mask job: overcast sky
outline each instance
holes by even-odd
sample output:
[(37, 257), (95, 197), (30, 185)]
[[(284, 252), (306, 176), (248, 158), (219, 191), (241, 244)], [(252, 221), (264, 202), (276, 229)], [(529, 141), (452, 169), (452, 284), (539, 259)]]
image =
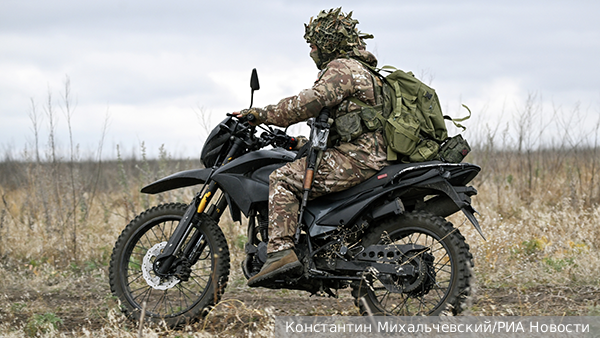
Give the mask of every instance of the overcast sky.
[(396, 1), (228, 1), (205, 1), (195, 0), (155, 1), (0, 0), (0, 145), (15, 154), (33, 146), (34, 136), (31, 116), (34, 107), (40, 118), (40, 148), (48, 144), (49, 120), (47, 114), (49, 97), (54, 108), (57, 138), (61, 147), (68, 147), (69, 135), (64, 105), (65, 83), (69, 80), (72, 111), (71, 124), (74, 142), (83, 150), (95, 149), (101, 138), (104, 120), (109, 122), (103, 149), (105, 157), (115, 156), (117, 143), (127, 154), (144, 142), (151, 155), (162, 145), (175, 156), (197, 157), (206, 133), (198, 117), (204, 115), (214, 124), (223, 119), (225, 113), (247, 108), (250, 102), (249, 78), (252, 68), (257, 68), (262, 89), (255, 93), (255, 107), (271, 104), (312, 85), (317, 73), (304, 38), (304, 24), (321, 10), (342, 6), (344, 12), (353, 11), (360, 30), (375, 36), (366, 47), (379, 58), (379, 65), (389, 64), (405, 70), (411, 70), (436, 89), (446, 113), (455, 116), (464, 115), (459, 104), (466, 103), (476, 116), (466, 125), (473, 138), (488, 126), (514, 120), (516, 112), (524, 109), (527, 95), (535, 95), (543, 108), (538, 115), (550, 118), (557, 110), (565, 121), (576, 111), (586, 123), (577, 123), (577, 135), (589, 134), (600, 113), (600, 1)]

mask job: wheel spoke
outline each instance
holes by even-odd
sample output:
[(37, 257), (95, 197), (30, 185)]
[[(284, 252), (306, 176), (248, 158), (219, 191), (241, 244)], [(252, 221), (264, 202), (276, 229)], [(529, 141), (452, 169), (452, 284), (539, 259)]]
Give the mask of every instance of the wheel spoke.
[(405, 308), (406, 303), (407, 303), (409, 298), (404, 295), (400, 295), (400, 297), (404, 300), (401, 302), (392, 309), (391, 308), (390, 313), (394, 314), (397, 308), (402, 308), (400, 309)]
[(142, 292), (137, 296), (133, 299), (136, 299), (145, 294), (145, 293), (150, 291), (151, 287), (147, 285), (144, 285), (136, 289), (129, 292), (133, 295), (135, 295), (138, 291), (142, 290), (146, 290)]
[(187, 295), (189, 294), (182, 292), (185, 291), (186, 291), (191, 294), (198, 297), (201, 295), (198, 293), (180, 284), (179, 283), (180, 290), (185, 296), (191, 300), (191, 298)]
[(135, 276), (136, 276), (133, 280), (129, 281), (127, 285), (131, 285), (139, 280), (141, 279), (139, 278), (143, 278), (143, 274), (140, 272), (139, 272), (134, 275)]

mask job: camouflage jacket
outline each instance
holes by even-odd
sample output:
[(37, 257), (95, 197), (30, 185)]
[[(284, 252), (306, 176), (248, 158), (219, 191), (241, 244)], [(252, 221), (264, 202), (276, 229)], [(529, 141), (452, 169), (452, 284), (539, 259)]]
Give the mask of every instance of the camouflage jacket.
[[(357, 60), (349, 58), (338, 58), (328, 63), (326, 67), (320, 72), (317, 80), (311, 88), (303, 90), (297, 95), (282, 99), (279, 103), (256, 109), (260, 120), (267, 124), (284, 127), (318, 116), (322, 108), (326, 107), (330, 108), (334, 119), (350, 112), (359, 111), (362, 107), (349, 100), (352, 96), (369, 105), (376, 105), (377, 97), (374, 81), (381, 81), (373, 76), (370, 71)], [(342, 142), (334, 147), (347, 156), (355, 158), (368, 167), (378, 170), (386, 165), (386, 148), (384, 138), (380, 131), (366, 133), (351, 142)], [(372, 66), (377, 66), (377, 61), (374, 55), (362, 49), (360, 60)]]

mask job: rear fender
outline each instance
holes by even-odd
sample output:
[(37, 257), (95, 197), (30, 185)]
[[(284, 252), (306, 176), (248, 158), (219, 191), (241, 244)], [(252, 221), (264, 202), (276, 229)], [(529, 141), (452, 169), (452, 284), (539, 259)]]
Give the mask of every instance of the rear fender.
[[(477, 191), (474, 187), (468, 186), (454, 186), (444, 178), (437, 176), (409, 186), (411, 188), (421, 189), (429, 192), (429, 195), (438, 195), (421, 204), (417, 209), (422, 210), (434, 215), (439, 216), (444, 218), (461, 210), (480, 234), (484, 240), (486, 239), (480, 226), (474, 215), (477, 211), (471, 206), (471, 196), (476, 195)], [(399, 192), (400, 199), (393, 200), (384, 205), (375, 207), (372, 216), (375, 218), (385, 217), (394, 214), (404, 213), (404, 207), (401, 199), (402, 193), (406, 191), (407, 186), (398, 186), (390, 190), (386, 190), (386, 193), (397, 191)], [(381, 193), (379, 196), (385, 196)]]
[(477, 191), (474, 187), (468, 186), (452, 186), (449, 182), (444, 179), (438, 179), (425, 182), (416, 185), (416, 187), (439, 191), (439, 195), (431, 199), (426, 201), (422, 209), (437, 216), (446, 217), (460, 210), (461, 210), (477, 230), (484, 240), (486, 239), (478, 222), (474, 215), (477, 211), (472, 207), (470, 196), (476, 195)]
[(212, 169), (208, 168), (202, 169), (195, 169), (179, 172), (158, 180), (142, 188), (140, 192), (148, 194), (155, 194), (171, 190), (205, 183), (209, 177)]

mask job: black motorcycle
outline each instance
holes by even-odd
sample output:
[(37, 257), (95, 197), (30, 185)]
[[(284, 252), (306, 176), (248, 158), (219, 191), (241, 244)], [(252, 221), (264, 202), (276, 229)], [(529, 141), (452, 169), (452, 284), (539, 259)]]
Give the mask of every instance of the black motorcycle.
[[(304, 267), (303, 274), (274, 281), (268, 288), (305, 290), (312, 294), (336, 296), (339, 289), (349, 288), (361, 314), (407, 316), (453, 314), (460, 313), (469, 294), (473, 260), (464, 236), (444, 218), (461, 211), (482, 234), (469, 198), (478, 192), (467, 185), (481, 170), (474, 164), (433, 162), (391, 164), (368, 180), (345, 191), (302, 202), (295, 250)], [(205, 168), (174, 173), (143, 188), (141, 192), (151, 194), (196, 185), (203, 185), (190, 204), (173, 203), (158, 205), (143, 212), (128, 224), (116, 242), (110, 263), (110, 283), (112, 292), (120, 300), (123, 311), (138, 321), (144, 308), (146, 318), (157, 322), (164, 321), (172, 327), (199, 320), (218, 302), (227, 285), (230, 269), (230, 256), (227, 241), (218, 224), (227, 207), (234, 221), (242, 223), (242, 213), (247, 220), (247, 240), (242, 270), (247, 279), (259, 272), (267, 257), (268, 227), (268, 194), (269, 174), (286, 163), (296, 160), (298, 152), (292, 150), (295, 139), (278, 129), (268, 128), (258, 137), (256, 128), (243, 118), (228, 116), (210, 133), (200, 154)], [(313, 120), (308, 157), (317, 153), (328, 123), (326, 118)], [(252, 94), (258, 87), (258, 79), (254, 71), (251, 82)]]

